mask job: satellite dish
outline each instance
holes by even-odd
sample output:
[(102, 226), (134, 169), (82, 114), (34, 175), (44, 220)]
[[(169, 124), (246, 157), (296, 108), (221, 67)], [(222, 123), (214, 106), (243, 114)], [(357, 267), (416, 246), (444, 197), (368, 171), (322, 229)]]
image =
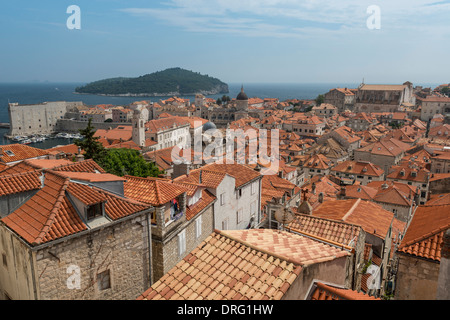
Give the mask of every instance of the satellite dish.
[(278, 222), (284, 226), (290, 223), (294, 220), (295, 216), (291, 209), (287, 207), (279, 209), (275, 212), (274, 217), (277, 221)]

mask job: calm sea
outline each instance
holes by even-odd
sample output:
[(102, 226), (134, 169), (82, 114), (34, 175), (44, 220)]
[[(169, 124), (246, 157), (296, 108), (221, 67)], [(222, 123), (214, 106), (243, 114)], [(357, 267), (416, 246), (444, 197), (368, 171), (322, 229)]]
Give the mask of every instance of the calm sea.
[[(37, 104), (48, 101), (83, 101), (86, 105), (109, 104), (120, 106), (127, 105), (136, 101), (147, 100), (156, 102), (167, 97), (108, 97), (92, 95), (80, 95), (74, 93), (76, 87), (84, 84), (81, 83), (40, 83), (36, 84), (0, 84), (0, 123), (9, 123), (8, 104), (16, 102), (20, 104)], [(323, 94), (336, 87), (342, 87), (355, 88), (360, 84), (354, 83), (332, 83), (310, 84), (261, 84), (251, 83), (249, 84), (243, 84), (245, 92), (249, 97), (270, 98), (277, 98), (281, 101), (289, 99), (315, 99), (319, 94)], [(72, 140), (62, 139), (51, 139), (44, 142), (34, 144), (32, 146), (44, 149), (58, 145), (62, 145), (72, 143)], [(226, 94), (232, 98), (237, 96), (241, 89), (242, 84), (229, 84), (230, 93)], [(9, 144), (14, 142), (5, 138), (4, 134), (8, 132), (8, 129), (0, 128), (0, 144)], [(215, 99), (223, 96), (223, 94), (208, 96)], [(195, 97), (191, 96), (186, 96), (182, 98), (189, 98), (192, 102)], [(433, 88), (437, 85), (427, 85)]]

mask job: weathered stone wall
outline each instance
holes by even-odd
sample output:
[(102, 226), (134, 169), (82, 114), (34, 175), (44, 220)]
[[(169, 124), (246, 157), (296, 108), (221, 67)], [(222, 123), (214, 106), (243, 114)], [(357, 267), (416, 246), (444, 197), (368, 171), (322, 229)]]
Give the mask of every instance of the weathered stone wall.
[[(55, 130), (56, 132), (79, 133), (79, 129), (84, 129), (88, 126), (86, 121), (79, 121), (67, 119), (58, 119)], [(116, 127), (121, 126), (128, 125), (123, 123), (103, 122), (100, 123), (92, 122), (92, 126), (96, 129), (103, 129), (105, 130), (118, 128)], [(129, 125), (131, 126), (131, 122)]]
[(439, 263), (418, 258), (409, 255), (399, 254), (399, 260), (395, 294), (395, 300), (435, 300), (436, 298), (437, 287), (439, 272)]
[(35, 263), (33, 255), (27, 246), (16, 236), (4, 226), (0, 226), (0, 300), (6, 299), (19, 300), (30, 300), (35, 299), (36, 296), (34, 284), (33, 264)]
[(351, 274), (349, 257), (344, 257), (321, 263), (317, 263), (304, 267), (295, 281), (288, 290), (282, 300), (304, 300), (306, 297), (313, 281), (313, 280), (317, 280), (331, 283), (343, 286), (346, 286), (347, 276)]
[(434, 180), (430, 181), (429, 188), (430, 192), (433, 194), (437, 194), (450, 192), (450, 177), (448, 178), (438, 180)]
[[(193, 250), (213, 232), (213, 204), (193, 219), (188, 221), (184, 218), (184, 222), (178, 225), (176, 229), (169, 234), (165, 234), (165, 238), (153, 237), (152, 242), (153, 252), (153, 283), (157, 281), (166, 273), (171, 270), (174, 266)], [(184, 230), (186, 238), (186, 249), (180, 257), (178, 248), (179, 245), (178, 234)], [(196, 220), (201, 216), (202, 222), (202, 231), (200, 237), (197, 238), (196, 233)]]
[[(146, 216), (142, 215), (135, 218), (80, 236), (38, 251), (36, 255), (36, 274), (38, 275), (39, 299), (46, 300), (66, 299), (73, 300), (134, 300), (149, 287), (149, 265)], [(100, 290), (97, 281), (97, 274), (109, 270), (111, 287), (105, 290)], [(76, 288), (74, 280), (77, 276), (69, 269), (72, 265), (80, 269), (80, 288)]]
[(59, 102), (46, 102), (41, 104), (31, 105), (20, 105), (16, 103), (9, 105), (10, 126), (10, 130), (9, 134), (12, 136), (18, 135), (47, 134), (57, 131), (57, 121), (64, 118), (69, 108), (72, 108), (76, 105), (82, 105), (82, 102), (67, 102), (61, 101)]

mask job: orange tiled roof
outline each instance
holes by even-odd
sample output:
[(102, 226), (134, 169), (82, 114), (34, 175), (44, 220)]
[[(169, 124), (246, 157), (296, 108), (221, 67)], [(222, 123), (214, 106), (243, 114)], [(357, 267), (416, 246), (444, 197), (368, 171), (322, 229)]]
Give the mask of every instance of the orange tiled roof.
[(391, 167), (391, 172), (387, 176), (388, 179), (396, 179), (401, 180), (414, 181), (424, 183), (428, 182), (430, 174), (429, 170), (420, 167), (415, 164), (410, 165), (408, 164), (402, 164), (404, 165), (395, 166)]
[(338, 164), (331, 170), (341, 172), (358, 175), (365, 175), (379, 177), (385, 172), (380, 167), (369, 162), (361, 162), (348, 160)]
[(301, 272), (303, 264), (316, 263), (349, 255), (345, 251), (332, 247), (308, 238), (282, 231), (258, 229), (237, 231), (215, 231), (204, 241), (150, 288), (137, 299), (142, 300), (164, 300), (175, 299), (192, 300), (196, 299), (213, 300), (249, 299), (254, 300), (280, 300), (289, 289)]
[(231, 176), (227, 174), (228, 173), (205, 170), (203, 168), (197, 169), (190, 172), (189, 176), (181, 176), (173, 180), (175, 181), (182, 182), (196, 183), (200, 183), (200, 179), (202, 184), (209, 188), (216, 189), (227, 175)]
[(441, 249), (443, 241), (443, 237), (446, 230), (450, 228), (450, 205), (431, 205), (419, 206), (415, 212), (411, 222), (407, 229), (398, 249), (398, 251), (412, 255), (433, 260), (440, 261), (441, 257)]
[(429, 205), (445, 205), (450, 204), (450, 193), (445, 193), (441, 194), (437, 194), (431, 195), (429, 200), (428, 200), (426, 204)]
[(236, 182), (236, 188), (239, 188), (248, 183), (260, 177), (262, 177), (261, 174), (252, 169), (251, 169), (244, 165), (238, 164), (218, 164), (214, 163), (205, 166), (199, 170), (204, 170), (216, 172), (221, 173), (225, 173), (235, 178)]
[(154, 206), (160, 206), (165, 204), (184, 193), (187, 193), (188, 190), (184, 187), (180, 185), (170, 183), (170, 182), (159, 179), (151, 178), (142, 178), (129, 176), (125, 176), (126, 180), (124, 184), (125, 196), (132, 199)]
[(303, 214), (296, 214), (295, 219), (286, 227), (289, 229), (294, 231), (305, 232), (312, 235), (338, 243), (349, 246), (352, 240), (355, 242), (353, 248), (356, 244), (356, 239), (359, 237), (362, 227), (341, 221), (327, 219), (315, 216)]
[(0, 196), (14, 194), (34, 190), (40, 189), (42, 184), (40, 178), (40, 174), (35, 171), (31, 171), (33, 172), (28, 172), (11, 175), (0, 176)]
[(65, 196), (65, 191), (69, 183), (69, 180), (53, 174), (47, 174), (44, 187), (15, 211), (1, 221), (7, 226), (15, 232), (30, 244), (37, 245), (69, 235), (74, 234), (87, 229), (87, 227), (82, 221), (71, 204)]
[(79, 200), (86, 205), (90, 205), (105, 202), (107, 199), (105, 195), (99, 192), (94, 190), (90, 187), (84, 184), (70, 183), (66, 190), (75, 197)]
[(144, 204), (117, 196), (98, 188), (92, 188), (85, 185), (74, 183), (59, 173), (55, 172), (46, 172), (44, 186), (38, 192), (15, 211), (1, 220), (6, 226), (15, 232), (30, 244), (37, 245), (75, 234), (88, 229), (71, 203), (66, 194), (71, 194), (87, 205), (94, 204), (100, 202), (105, 202), (105, 214), (114, 220), (148, 209), (150, 207)]
[(190, 122), (185, 119), (181, 117), (175, 116), (171, 116), (173, 117), (157, 119), (149, 121), (145, 124), (145, 127), (149, 129), (147, 133), (155, 133), (173, 128), (173, 126), (179, 127), (187, 125), (190, 127)]
[(303, 166), (304, 167), (316, 169), (327, 169), (331, 168), (332, 162), (325, 156), (321, 154), (314, 154), (316, 155), (311, 155), (305, 162)]
[(5, 163), (9, 163), (23, 160), (32, 158), (43, 157), (49, 154), (49, 151), (31, 147), (27, 145), (17, 144), (12, 144), (10, 145), (5, 145), (1, 146), (0, 158), (0, 162)]
[(108, 140), (128, 141), (132, 139), (132, 129), (133, 129), (131, 125), (127, 126), (120, 126), (114, 129), (108, 130), (102, 129), (98, 129), (95, 134), (94, 137), (102, 138)]
[(78, 146), (74, 144), (68, 144), (70, 145), (59, 146), (47, 149), (46, 150), (51, 153), (59, 153), (74, 154), (78, 154)]
[(78, 172), (86, 172), (95, 173), (99, 172), (100, 173), (105, 173), (105, 170), (93, 160), (92, 159), (88, 159), (88, 160), (73, 163), (69, 165), (60, 167), (54, 168), (55, 171)]
[(290, 261), (302, 266), (331, 260), (349, 255), (347, 251), (301, 236), (288, 232), (279, 232), (278, 230), (266, 229), (254, 229), (250, 230), (236, 230), (220, 231), (229, 237), (256, 247), (264, 251), (272, 253), (281, 256)]
[(104, 173), (98, 173), (82, 172), (60, 171), (59, 170), (59, 174), (70, 179), (74, 180), (78, 180), (92, 182), (98, 182), (119, 181), (125, 181), (127, 180), (123, 178), (112, 174)]
[(317, 209), (313, 211), (313, 215), (334, 220), (340, 220), (361, 226), (364, 230), (366, 232), (384, 239), (386, 236), (394, 218), (394, 214), (393, 213), (383, 209), (380, 205), (372, 202), (359, 199), (351, 199), (347, 200), (327, 201), (321, 204)]
[(57, 171), (85, 172), (89, 172), (93, 173), (98, 172), (103, 173), (105, 172), (96, 162), (91, 159), (79, 162), (74, 162), (66, 160), (37, 159), (28, 159), (15, 164), (0, 172), (0, 176), (33, 171), (47, 169), (51, 169)]
[(186, 218), (188, 221), (192, 219), (199, 213), (211, 204), (216, 200), (216, 197), (211, 193), (207, 190), (203, 190), (201, 199), (191, 206), (187, 206), (186, 209)]
[(377, 195), (378, 191), (377, 189), (371, 187), (359, 185), (349, 185), (345, 187), (345, 192), (347, 193), (344, 195), (348, 198), (356, 198), (354, 199), (360, 198), (366, 200), (373, 200), (373, 198)]
[(414, 199), (414, 194), (412, 192), (408, 194), (397, 188), (394, 184), (386, 189), (379, 189), (376, 195), (373, 199), (374, 201), (379, 202), (395, 204), (403, 206), (411, 206)]
[(376, 298), (363, 293), (348, 289), (336, 287), (337, 286), (328, 285), (320, 282), (316, 282), (311, 296), (311, 300), (381, 300), (380, 298)]

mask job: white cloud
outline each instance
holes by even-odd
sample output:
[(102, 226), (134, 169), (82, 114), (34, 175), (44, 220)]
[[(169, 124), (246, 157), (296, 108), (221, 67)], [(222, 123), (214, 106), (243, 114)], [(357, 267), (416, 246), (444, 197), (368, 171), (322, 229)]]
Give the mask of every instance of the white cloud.
[(429, 0), (397, 0), (393, 1), (381, 0), (365, 0), (361, 1), (349, 0), (334, 1), (314, 0), (168, 0), (157, 7), (147, 8), (127, 8), (120, 11), (130, 14), (150, 17), (189, 32), (218, 33), (238, 34), (243, 36), (258, 37), (292, 37), (297, 38), (316, 36), (326, 33), (331, 36), (356, 34), (367, 32), (366, 23), (368, 16), (366, 9), (373, 3), (381, 7), (382, 27), (388, 30), (397, 30), (421, 32), (432, 34), (436, 32), (447, 34), (448, 28), (444, 30), (443, 26), (449, 26), (448, 15), (450, 11), (450, 5), (449, 1)]

